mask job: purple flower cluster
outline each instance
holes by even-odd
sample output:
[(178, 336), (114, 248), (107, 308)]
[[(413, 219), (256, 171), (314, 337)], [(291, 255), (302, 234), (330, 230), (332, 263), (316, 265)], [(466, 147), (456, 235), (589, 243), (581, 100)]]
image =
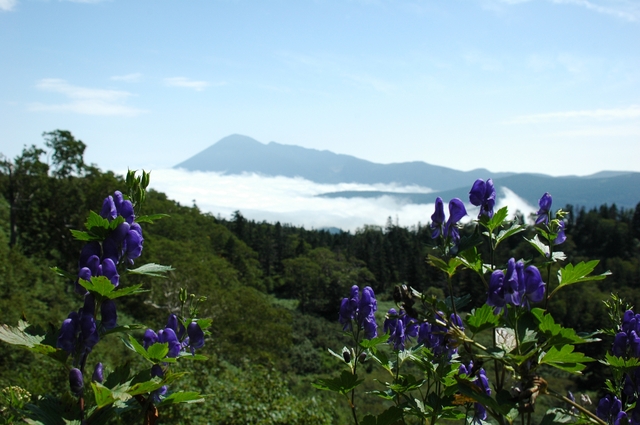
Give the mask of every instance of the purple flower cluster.
[(493, 209), (495, 205), (496, 195), (496, 191), (492, 179), (487, 179), (486, 183), (483, 179), (477, 179), (474, 183), (469, 193), (469, 201), (475, 206), (480, 206), (480, 212), (478, 218), (482, 216), (493, 217), (494, 212)]
[(489, 284), (488, 293), (487, 304), (496, 308), (496, 312), (500, 311), (508, 305), (519, 306), (529, 306), (530, 301), (531, 303), (543, 301), (546, 285), (542, 280), (541, 274), (535, 266), (531, 265), (525, 268), (522, 259), (517, 262), (512, 258), (508, 261), (506, 273), (502, 270), (497, 270), (492, 273)]
[(435, 203), (435, 211), (431, 217), (431, 222), (430, 226), (432, 230), (432, 239), (437, 239), (441, 234), (444, 239), (449, 238), (456, 245), (460, 239), (459, 231), (457, 225), (460, 220), (467, 214), (464, 204), (460, 199), (456, 198), (452, 199), (449, 203), (449, 219), (445, 222), (444, 206), (442, 198), (437, 197)]
[[(491, 389), (484, 369), (480, 368), (475, 374), (475, 378), (471, 382), (479, 388), (486, 395), (491, 396)], [(475, 412), (471, 423), (480, 425), (487, 417), (487, 412), (485, 407), (480, 403), (475, 402), (474, 407)], [(462, 363), (459, 368), (459, 374), (470, 375), (474, 373), (472, 360), (467, 367)]]
[(183, 349), (189, 347), (192, 354), (195, 354), (195, 350), (204, 347), (204, 333), (196, 321), (191, 322), (186, 329), (182, 323), (175, 314), (171, 314), (168, 319), (167, 326), (157, 332), (151, 329), (146, 330), (143, 337), (143, 346), (146, 350), (152, 345), (156, 343), (164, 343), (168, 344), (168, 352), (166, 357), (171, 358), (177, 357)]
[(446, 323), (445, 317), (443, 312), (437, 312), (434, 316), (434, 323), (424, 322), (420, 324), (418, 332), (418, 342), (431, 350), (435, 356), (445, 355), (449, 358), (457, 352), (457, 340), (448, 336), (450, 325), (451, 323), (461, 330), (464, 330), (463, 322), (459, 316), (452, 313), (449, 318), (449, 324)]
[(620, 357), (624, 357), (628, 356), (633, 357), (640, 358), (640, 314), (636, 314), (631, 310), (627, 310), (623, 316), (620, 332), (617, 333), (614, 339), (612, 350), (614, 356)]
[(390, 334), (388, 341), (388, 343), (394, 342), (394, 350), (404, 351), (405, 347), (405, 343), (409, 338), (417, 336), (419, 327), (416, 320), (408, 316), (402, 308), (399, 313), (393, 308), (391, 308), (388, 313), (383, 326), (383, 331)]
[(115, 304), (113, 300), (104, 300), (101, 304), (101, 322), (96, 321), (96, 301), (92, 294), (86, 293), (83, 307), (77, 312), (71, 312), (63, 322), (59, 334), (56, 346), (71, 354), (78, 352), (82, 355), (90, 353), (95, 345), (100, 341), (99, 329), (100, 324), (106, 331), (116, 327), (117, 317)]
[(369, 339), (377, 337), (377, 324), (375, 320), (375, 313), (377, 310), (377, 303), (373, 289), (368, 286), (364, 287), (360, 297), (358, 285), (354, 285), (351, 289), (349, 298), (343, 298), (340, 308), (339, 317), (339, 321), (343, 326), (343, 331), (351, 330), (354, 319), (360, 329), (364, 329), (364, 338)]
[[(113, 196), (105, 198), (100, 215), (111, 222), (120, 215), (124, 220), (102, 242), (92, 241), (86, 244), (82, 250), (79, 261), (79, 270), (78, 275), (79, 279), (88, 280), (95, 276), (106, 276), (115, 287), (119, 285), (119, 275), (117, 269), (118, 264), (125, 261), (130, 264), (141, 255), (143, 243), (142, 229), (139, 224), (135, 222), (135, 216), (131, 201), (125, 200), (121, 192), (115, 191)], [(86, 289), (76, 282), (76, 291), (82, 294), (86, 294)]]
[[(608, 394), (599, 401), (596, 411), (596, 415), (601, 419), (612, 425), (626, 425), (629, 423), (629, 419), (626, 413), (622, 409), (622, 402), (616, 397)], [(637, 424), (637, 422), (631, 421), (633, 425)]]

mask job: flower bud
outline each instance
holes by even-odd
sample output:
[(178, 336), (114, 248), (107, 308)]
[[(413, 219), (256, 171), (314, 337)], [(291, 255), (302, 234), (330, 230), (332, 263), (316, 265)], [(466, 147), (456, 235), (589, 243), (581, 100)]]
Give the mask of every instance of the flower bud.
[(69, 379), (70, 389), (73, 394), (79, 397), (82, 393), (84, 385), (83, 382), (83, 376), (80, 370), (76, 368), (71, 368), (69, 375)]
[(187, 333), (189, 337), (190, 343), (192, 350), (198, 349), (204, 346), (204, 333), (200, 327), (197, 322), (194, 321), (189, 324), (187, 328)]
[(147, 349), (152, 345), (157, 342), (158, 342), (158, 335), (151, 329), (147, 329), (144, 334), (143, 339), (143, 346), (146, 350)]
[(342, 353), (345, 363), (350, 363), (351, 359), (351, 357), (349, 351), (343, 351)]
[(365, 362), (367, 358), (367, 353), (365, 352), (363, 352), (359, 355), (358, 360), (360, 363), (364, 363)]
[(96, 382), (102, 383), (104, 381), (103, 366), (101, 362), (100, 362), (96, 364), (92, 377), (92, 380)]
[(57, 347), (71, 354), (75, 349), (77, 324), (75, 322), (73, 318), (68, 318), (63, 321), (62, 325), (57, 342)]

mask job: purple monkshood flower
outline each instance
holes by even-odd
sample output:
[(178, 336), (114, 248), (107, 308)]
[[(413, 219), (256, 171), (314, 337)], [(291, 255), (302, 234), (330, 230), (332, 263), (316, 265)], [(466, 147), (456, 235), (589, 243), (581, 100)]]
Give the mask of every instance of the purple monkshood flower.
[(74, 395), (79, 396), (82, 394), (84, 386), (82, 373), (79, 369), (75, 368), (71, 368), (69, 374), (69, 378), (70, 390)]
[(394, 342), (394, 350), (403, 351), (405, 348), (405, 343), (409, 338), (418, 336), (418, 326), (416, 321), (407, 315), (403, 309), (401, 309), (399, 314), (395, 309), (391, 308), (388, 313), (383, 326), (383, 330), (385, 333), (389, 332), (390, 336), (387, 342), (389, 343)]
[(480, 212), (478, 218), (482, 216), (493, 217), (494, 212), (493, 209), (495, 205), (496, 191), (492, 179), (487, 179), (486, 183), (483, 179), (477, 179), (474, 183), (469, 193), (469, 201), (475, 206), (480, 206)]
[(565, 228), (565, 222), (561, 220), (558, 221), (558, 226), (557, 235), (553, 242), (554, 245), (559, 245), (565, 242), (566, 241)]
[(503, 310), (507, 305), (519, 306), (524, 305), (529, 307), (530, 303), (541, 302), (544, 298), (546, 285), (542, 280), (539, 270), (534, 266), (529, 266), (525, 269), (523, 260), (516, 262), (514, 258), (508, 260), (506, 273), (502, 270), (497, 270), (493, 272), (490, 278), (488, 290), (487, 303), (490, 306), (495, 307), (496, 314)]
[(435, 239), (442, 234), (444, 237), (443, 231), (443, 227), (445, 220), (444, 207), (442, 198), (437, 197), (435, 203), (435, 211), (431, 217), (431, 222), (430, 226), (432, 230), (432, 239)]
[(449, 203), (449, 217), (445, 225), (444, 229), (444, 233), (446, 237), (451, 239), (455, 245), (460, 239), (459, 231), (457, 225), (462, 218), (467, 215), (466, 209), (463, 202), (457, 198), (453, 198)]
[(607, 423), (611, 423), (617, 419), (618, 419), (618, 415), (622, 410), (622, 406), (621, 401), (616, 397), (608, 394), (600, 400), (597, 407), (596, 411), (596, 415), (601, 419), (607, 422)]
[(537, 213), (537, 218), (535, 223), (536, 225), (544, 223), (547, 226), (549, 222), (550, 211), (552, 203), (552, 198), (550, 194), (546, 192), (539, 201), (539, 209)]
[(146, 350), (147, 349), (152, 345), (158, 342), (158, 336), (155, 331), (151, 329), (147, 329), (144, 334), (143, 339), (143, 346)]
[[(491, 390), (485, 370), (481, 367), (475, 374), (471, 382), (475, 385), (486, 395), (491, 395)], [(481, 404), (476, 402), (474, 406), (475, 413), (472, 422), (474, 424), (482, 425), (482, 421), (486, 420), (487, 416), (486, 408)], [(461, 364), (459, 368), (459, 374), (468, 375), (473, 372), (473, 361), (470, 361), (468, 366)]]
[(343, 331), (352, 330), (352, 321), (356, 322), (359, 328), (364, 330), (364, 338), (371, 339), (377, 336), (377, 326), (374, 313), (377, 309), (377, 303), (372, 287), (366, 286), (362, 291), (362, 295), (360, 298), (358, 286), (354, 285), (351, 289), (350, 298), (344, 298), (341, 302), (339, 317), (339, 321), (343, 326)]
[(92, 377), (92, 380), (96, 382), (102, 383), (104, 380), (104, 373), (103, 366), (101, 362), (100, 362), (96, 364)]
[[(445, 317), (443, 312), (437, 312), (434, 316), (434, 323), (424, 322), (420, 324), (418, 332), (418, 343), (430, 349), (435, 356), (445, 355), (449, 358), (457, 352), (456, 343), (454, 339), (446, 337), (449, 330), (445, 322)], [(460, 317), (452, 313), (449, 322), (461, 329), (465, 329)]]
[(192, 354), (194, 354), (196, 349), (198, 349), (204, 346), (204, 332), (200, 327), (197, 322), (194, 321), (189, 324), (187, 328), (187, 332), (189, 340), (189, 346), (190, 344)]
[(166, 328), (159, 331), (158, 334), (158, 342), (168, 344), (168, 350), (167, 357), (174, 358), (178, 356), (182, 347), (180, 342), (177, 337), (176, 333), (170, 328)]
[[(78, 329), (77, 317), (71, 317), (64, 320), (58, 337), (57, 343), (57, 347), (71, 354), (74, 352), (75, 348), (76, 340), (76, 336)], [(77, 313), (74, 315), (77, 316)]]
[(339, 321), (343, 326), (343, 331), (352, 330), (352, 321), (355, 317), (356, 312), (358, 307), (359, 297), (359, 289), (357, 285), (353, 285), (351, 289), (350, 298), (343, 298), (340, 308), (339, 317)]

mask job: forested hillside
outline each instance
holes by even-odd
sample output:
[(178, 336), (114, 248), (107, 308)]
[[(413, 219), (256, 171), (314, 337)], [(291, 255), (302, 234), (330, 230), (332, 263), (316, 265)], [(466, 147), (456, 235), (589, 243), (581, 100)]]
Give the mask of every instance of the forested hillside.
[[(426, 226), (401, 227), (389, 220), (385, 227), (365, 226), (354, 233), (309, 230), (280, 223), (249, 221), (238, 211), (230, 218), (215, 217), (192, 206), (180, 205), (158, 192), (148, 191), (144, 213), (162, 213), (170, 216), (144, 227), (143, 261), (170, 265), (175, 269), (165, 279), (122, 275), (121, 284), (142, 283), (149, 292), (140, 295), (144, 302), (130, 302), (120, 307), (121, 322), (158, 326), (176, 309), (178, 288), (205, 298), (203, 315), (213, 319), (212, 334), (204, 350), (210, 360), (191, 366), (182, 384), (208, 395), (206, 403), (171, 411), (161, 423), (203, 423), (240, 424), (251, 423), (300, 424), (347, 423), (349, 413), (341, 400), (309, 386), (317, 377), (330, 375), (327, 347), (338, 351), (345, 343), (337, 320), (340, 302), (352, 285), (373, 287), (381, 304), (391, 308), (393, 288), (401, 283), (442, 297), (447, 286), (442, 274), (424, 261), (431, 248), (431, 229)], [(83, 162), (84, 144), (63, 130), (45, 134), (46, 148), (26, 147), (18, 158), (2, 160), (0, 176), (0, 323), (14, 324), (23, 316), (33, 323), (57, 327), (78, 302), (72, 282), (56, 276), (49, 268), (58, 266), (76, 274), (81, 243), (71, 237), (70, 229), (80, 229), (90, 210), (100, 210), (104, 196), (125, 185), (122, 177)], [(557, 320), (582, 332), (599, 330), (606, 313), (602, 302), (614, 291), (631, 304), (640, 307), (640, 202), (633, 211), (608, 204), (592, 210), (565, 208), (570, 212), (566, 228), (567, 241), (562, 247), (570, 262), (599, 258), (598, 274), (611, 269), (608, 279), (569, 288), (551, 302), (549, 309)], [(39, 358), (4, 344), (0, 364), (0, 388), (17, 384), (35, 395), (47, 392), (65, 393), (68, 385), (64, 373)], [(454, 291), (473, 294), (470, 309), (484, 304), (487, 295), (474, 273), (462, 273), (454, 278)], [(533, 256), (532, 247), (517, 236), (497, 252), (497, 263), (504, 263), (511, 257), (527, 259)], [(565, 380), (565, 385), (572, 390), (598, 392), (590, 378), (600, 370), (594, 363), (580, 381)], [(122, 357), (134, 360), (115, 336), (112, 343), (99, 349), (116, 364)], [(382, 407), (372, 395), (365, 403), (375, 412)], [(593, 356), (602, 355), (587, 347), (585, 352)], [(528, 230), (523, 237), (533, 237)]]

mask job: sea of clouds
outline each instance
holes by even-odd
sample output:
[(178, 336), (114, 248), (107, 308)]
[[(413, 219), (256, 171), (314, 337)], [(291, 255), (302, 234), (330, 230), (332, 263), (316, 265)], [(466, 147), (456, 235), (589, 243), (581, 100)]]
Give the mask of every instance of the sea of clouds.
[[(431, 193), (429, 188), (414, 186), (401, 186), (378, 184), (374, 185), (350, 183), (332, 184), (319, 184), (300, 178), (273, 177), (254, 174), (226, 175), (215, 172), (195, 172), (176, 169), (152, 170), (150, 187), (167, 194), (169, 198), (188, 206), (196, 204), (201, 211), (229, 219), (234, 211), (240, 211), (245, 218), (261, 221), (286, 223), (311, 229), (334, 227), (353, 232), (367, 225), (385, 226), (389, 216), (394, 224), (407, 227), (428, 223), (434, 210), (434, 204), (409, 204), (388, 196), (376, 198), (327, 198), (316, 196), (328, 192), (360, 190), (365, 191), (389, 191), (407, 193)], [(498, 200), (496, 209), (507, 205), (511, 214), (518, 210), (526, 217), (537, 210), (507, 188), (498, 188)], [(469, 204), (468, 199), (464, 199), (469, 214), (467, 220), (477, 217), (478, 209)], [(445, 199), (445, 213), (447, 209)]]

